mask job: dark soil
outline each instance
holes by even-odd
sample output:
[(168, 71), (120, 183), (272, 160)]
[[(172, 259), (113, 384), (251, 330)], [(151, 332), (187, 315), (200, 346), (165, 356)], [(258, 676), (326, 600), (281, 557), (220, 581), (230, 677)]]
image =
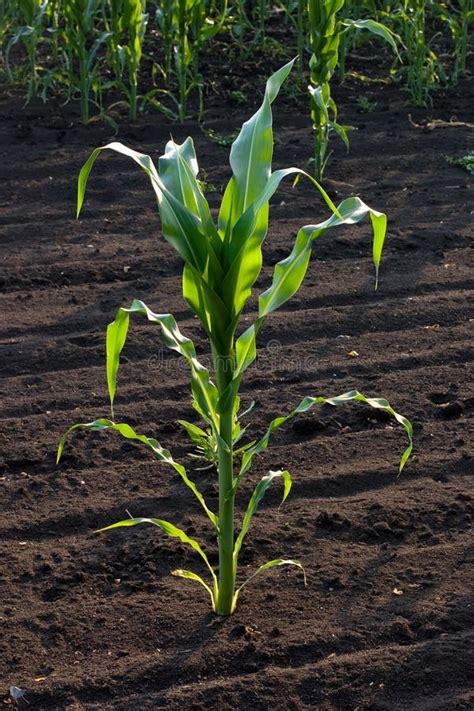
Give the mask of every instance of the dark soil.
[[(262, 503), (241, 558), (243, 577), (267, 560), (281, 556), (301, 559), (309, 575), (306, 589), (297, 570), (281, 568), (258, 577), (242, 595), (235, 616), (217, 623), (202, 588), (169, 575), (176, 567), (200, 568), (191, 552), (147, 526), (97, 536), (93, 530), (132, 514), (169, 519), (203, 541), (215, 562), (214, 542), (191, 494), (171, 472), (138, 447), (112, 435), (76, 436), (58, 468), (53, 461), (58, 437), (71, 423), (108, 415), (104, 360), (104, 332), (118, 307), (140, 297), (156, 311), (171, 311), (202, 352), (203, 338), (181, 299), (180, 260), (161, 236), (152, 193), (145, 176), (126, 160), (110, 155), (97, 162), (81, 221), (73, 219), (76, 173), (92, 148), (109, 140), (111, 129), (99, 123), (85, 129), (73, 121), (77, 109), (32, 104), (23, 110), (20, 96), (4, 94), (0, 104), (2, 278), (1, 313), (2, 428), (1, 689), (7, 703), (10, 684), (26, 689), (31, 709), (280, 709), (434, 711), (474, 708), (472, 502), (470, 427), (474, 400), (470, 372), (472, 314), (469, 307), (472, 202), (469, 173), (447, 163), (445, 155), (463, 156), (471, 145), (467, 127), (416, 129), (408, 121), (429, 118), (474, 122), (471, 86), (465, 81), (455, 90), (435, 98), (434, 109), (410, 109), (396, 88), (349, 84), (336, 90), (342, 120), (354, 124), (349, 155), (336, 143), (327, 186), (337, 200), (355, 193), (390, 217), (380, 288), (374, 293), (368, 223), (325, 235), (317, 246), (303, 290), (270, 319), (260, 336), (262, 355), (248, 375), (242, 401), (257, 400), (250, 426), (260, 434), (273, 416), (289, 411), (305, 394), (334, 395), (356, 387), (367, 395), (383, 395), (414, 422), (416, 450), (403, 475), (397, 479), (397, 461), (405, 445), (404, 432), (362, 406), (320, 411), (275, 434), (272, 448), (256, 461), (238, 499), (241, 512), (257, 479), (270, 468), (288, 467), (294, 478), (293, 492), (280, 510), (277, 486)], [(186, 372), (176, 358), (163, 352), (154, 326), (136, 322), (131, 331), (119, 380), (116, 416), (166, 444), (189, 468), (211, 505), (215, 506), (215, 474), (199, 471), (174, 420), (192, 416)], [(205, 137), (194, 122), (178, 128), (151, 114), (132, 126), (122, 125), (117, 138), (158, 158), (171, 131), (177, 140), (193, 135), (214, 208), (228, 175), (228, 150)], [(289, 252), (297, 229), (328, 214), (312, 186), (302, 182), (294, 189), (285, 183), (273, 203), (260, 288), (268, 284), (272, 264)], [(312, 152), (307, 108), (286, 96), (276, 102), (276, 167), (303, 165)], [(250, 111), (217, 103), (209, 102), (208, 125), (221, 134), (237, 129)], [(358, 114), (354, 99), (362, 92), (378, 102), (375, 112)]]

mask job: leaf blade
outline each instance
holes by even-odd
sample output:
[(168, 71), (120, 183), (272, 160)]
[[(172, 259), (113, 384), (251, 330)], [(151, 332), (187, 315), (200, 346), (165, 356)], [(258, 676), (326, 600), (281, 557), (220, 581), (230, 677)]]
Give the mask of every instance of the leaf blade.
[(158, 460), (163, 461), (172, 467), (178, 474), (186, 486), (190, 489), (217, 530), (219, 526), (218, 518), (208, 507), (202, 494), (191, 479), (188, 476), (184, 466), (176, 462), (169, 451), (161, 446), (161, 445), (156, 439), (147, 437), (146, 435), (137, 434), (133, 428), (126, 423), (115, 423), (104, 418), (102, 418), (89, 423), (78, 423), (69, 428), (65, 434), (61, 437), (58, 448), (57, 463), (59, 463), (67, 439), (72, 432), (80, 428), (83, 428), (94, 431), (111, 430), (117, 432), (127, 439), (135, 440), (144, 444), (151, 449)]
[(123, 527), (131, 527), (145, 523), (154, 525), (162, 530), (168, 536), (174, 538), (178, 538), (181, 542), (185, 543), (198, 553), (206, 565), (212, 576), (214, 582), (217, 584), (216, 575), (205, 553), (198, 542), (189, 536), (184, 531), (173, 524), (162, 519), (143, 517), (134, 517), (120, 521), (97, 530), (97, 534)]
[(284, 490), (281, 504), (283, 504), (291, 490), (292, 482), (290, 473), (286, 470), (271, 471), (262, 478), (253, 491), (252, 495), (243, 518), (241, 529), (234, 545), (234, 565), (236, 566), (239, 553), (241, 549), (244, 540), (249, 530), (252, 519), (256, 512), (260, 503), (266, 492), (273, 482), (276, 477), (282, 477), (284, 485)]

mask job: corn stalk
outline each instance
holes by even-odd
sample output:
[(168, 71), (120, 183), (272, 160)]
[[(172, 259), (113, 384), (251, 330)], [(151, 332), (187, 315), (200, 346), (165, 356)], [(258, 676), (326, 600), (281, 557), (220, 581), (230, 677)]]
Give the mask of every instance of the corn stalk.
[[(202, 0), (162, 0), (156, 11), (155, 18), (160, 31), (165, 53), (164, 75), (169, 86), (174, 74), (177, 82), (177, 97), (170, 88), (153, 92), (147, 97), (148, 100), (156, 94), (164, 94), (175, 103), (177, 110), (177, 117), (181, 123), (186, 119), (188, 100), (193, 91), (197, 90), (199, 95), (198, 119), (203, 114), (202, 95), (202, 80), (199, 67), (199, 60), (204, 44), (214, 37), (222, 28), (227, 12), (227, 0), (224, 0), (222, 11), (214, 18), (208, 14), (216, 9), (213, 3), (209, 8)], [(158, 101), (157, 106), (162, 108)]]
[(84, 124), (89, 123), (90, 111), (91, 91), (96, 84), (100, 85), (100, 76), (97, 71), (97, 66), (99, 59), (98, 51), (107, 41), (110, 33), (106, 31), (101, 32), (97, 31), (97, 18), (101, 8), (101, 0), (63, 0), (63, 22), (62, 37), (66, 62), (66, 67), (70, 91), (75, 88), (80, 94), (81, 119)]
[(27, 102), (37, 93), (38, 74), (37, 59), (37, 49), (38, 45), (43, 38), (45, 17), (48, 7), (48, 0), (19, 0), (18, 7), (23, 25), (19, 27), (9, 41), (6, 48), (5, 55), (5, 64), (9, 80), (13, 82), (13, 76), (9, 62), (10, 52), (14, 45), (20, 42), (24, 45), (28, 58), (30, 78), (27, 94)]
[(474, 0), (457, 0), (457, 2), (443, 3), (435, 3), (434, 12), (436, 18), (446, 23), (450, 31), (453, 42), (453, 46), (454, 62), (451, 73), (450, 80), (453, 85), (457, 84), (460, 78), (465, 72), (468, 53), (470, 44), (471, 26), (474, 20)]
[(310, 42), (312, 54), (310, 61), (310, 83), (308, 88), (310, 99), (310, 107), (314, 139), (314, 156), (315, 176), (318, 181), (322, 181), (324, 172), (330, 156), (329, 147), (329, 140), (332, 133), (336, 133), (343, 141), (348, 149), (349, 143), (347, 132), (350, 127), (337, 123), (337, 106), (331, 95), (330, 83), (338, 63), (341, 38), (351, 30), (366, 30), (388, 42), (396, 53), (397, 49), (393, 33), (385, 26), (373, 20), (355, 20), (349, 19), (339, 20), (338, 13), (344, 6), (344, 0), (308, 0), (308, 7), (310, 34)]
[[(148, 20), (148, 15), (145, 11), (145, 0), (108, 0), (110, 14), (109, 33), (108, 43), (110, 48), (113, 65), (117, 81), (126, 95), (129, 106), (129, 116), (132, 121), (136, 121), (137, 115), (138, 77), (142, 56), (142, 48), (144, 36)], [(128, 85), (124, 78), (125, 72), (127, 73)]]

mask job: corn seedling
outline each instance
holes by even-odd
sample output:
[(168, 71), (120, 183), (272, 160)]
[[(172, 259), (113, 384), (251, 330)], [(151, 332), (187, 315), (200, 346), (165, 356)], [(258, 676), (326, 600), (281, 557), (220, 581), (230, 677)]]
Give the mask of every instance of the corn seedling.
[[(130, 440), (140, 442), (150, 449), (157, 459), (171, 467), (193, 493), (216, 532), (219, 555), (218, 569), (214, 569), (199, 542), (170, 522), (156, 518), (128, 518), (101, 529), (108, 530), (148, 523), (187, 544), (198, 554), (207, 571), (207, 578), (193, 571), (178, 569), (173, 574), (200, 583), (210, 595), (213, 609), (220, 615), (229, 615), (234, 611), (241, 592), (255, 576), (275, 566), (289, 565), (303, 567), (297, 559), (282, 557), (265, 562), (243, 581), (238, 576), (239, 554), (260, 502), (271, 485), (280, 481), (283, 485), (283, 502), (290, 493), (292, 478), (287, 470), (270, 471), (255, 485), (236, 536), (234, 506), (236, 495), (256, 456), (267, 449), (272, 433), (298, 414), (322, 404), (337, 406), (357, 401), (387, 412), (405, 429), (409, 441), (400, 463), (401, 472), (412, 450), (412, 427), (408, 420), (395, 412), (386, 400), (366, 397), (354, 390), (335, 397), (306, 397), (289, 413), (273, 420), (263, 436), (241, 452), (241, 461), (236, 467), (235, 448), (239, 390), (243, 376), (257, 356), (257, 336), (267, 316), (287, 302), (299, 289), (307, 271), (314, 242), (330, 229), (345, 225), (353, 225), (370, 215), (373, 231), (373, 256), (377, 276), (386, 230), (386, 216), (370, 208), (357, 197), (345, 199), (336, 207), (315, 181), (331, 213), (326, 220), (300, 228), (290, 255), (275, 265), (271, 286), (259, 296), (257, 318), (241, 333), (239, 327), (240, 319), (262, 267), (262, 245), (268, 229), (269, 202), (284, 177), (303, 173), (295, 167), (272, 172), (273, 135), (271, 106), (293, 65), (291, 61), (269, 78), (261, 107), (243, 126), (229, 153), (232, 175), (225, 191), (216, 224), (197, 180), (198, 167), (192, 139), (188, 138), (180, 145), (169, 140), (156, 168), (151, 158), (117, 142), (95, 149), (81, 170), (78, 183), (78, 215), (82, 207), (89, 174), (98, 155), (106, 148), (134, 160), (149, 177), (157, 199), (163, 235), (183, 259), (183, 296), (208, 338), (213, 363), (212, 372), (198, 360), (193, 342), (182, 334), (172, 314), (155, 313), (141, 301), (135, 299), (129, 308), (121, 308), (106, 332), (106, 365), (111, 417), (72, 426), (61, 439), (58, 451), (58, 462), (68, 436), (77, 429), (114, 431)], [(157, 325), (165, 346), (179, 353), (189, 364), (192, 397), (213, 438), (218, 474), (218, 511), (213, 511), (188, 473), (156, 439), (139, 433), (127, 424), (114, 421), (114, 405), (120, 355), (127, 339), (130, 317), (139, 315)]]
[(340, 20), (337, 13), (344, 7), (344, 0), (308, 0), (310, 40), (312, 55), (310, 61), (310, 82), (309, 87), (311, 115), (314, 137), (314, 159), (316, 180), (321, 181), (330, 155), (328, 151), (330, 134), (336, 133), (349, 148), (348, 127), (337, 122), (337, 107), (331, 95), (330, 82), (338, 63), (340, 40), (350, 30), (366, 30), (388, 42), (397, 53), (395, 37), (389, 29), (380, 23), (370, 19), (358, 20), (346, 19)]
[(450, 78), (452, 84), (456, 84), (461, 76), (465, 73), (470, 40), (470, 26), (474, 20), (474, 4), (473, 0), (457, 0), (457, 2), (443, 3), (436, 3), (434, 10), (436, 17), (448, 25), (453, 40), (454, 62)]
[(438, 87), (443, 74), (443, 69), (432, 46), (433, 38), (429, 40), (426, 35), (427, 3), (423, 0), (403, 0), (396, 16), (400, 25), (402, 35), (406, 67), (403, 69), (406, 76), (406, 88), (412, 100), (416, 105), (425, 106), (429, 102), (431, 92)]
[(164, 45), (165, 57), (164, 75), (169, 85), (173, 74), (177, 80), (177, 97), (169, 88), (156, 90), (151, 93), (145, 98), (162, 110), (162, 104), (155, 98), (157, 94), (166, 95), (176, 106), (178, 119), (182, 123), (186, 117), (188, 99), (193, 91), (197, 90), (199, 94), (199, 102), (198, 119), (202, 117), (203, 110), (202, 99), (202, 80), (199, 69), (199, 59), (204, 44), (214, 37), (221, 29), (227, 13), (227, 0), (224, 0), (222, 12), (216, 20), (210, 17), (207, 10), (216, 8), (214, 4), (210, 9), (202, 0), (164, 0), (156, 9), (155, 18)]
[[(148, 15), (145, 11), (145, 4), (143, 0), (109, 0), (110, 18), (110, 28), (108, 42), (111, 52), (114, 69), (117, 81), (126, 95), (129, 106), (129, 117), (134, 122), (137, 117), (137, 100), (138, 74), (142, 57), (142, 48), (145, 31), (148, 20)], [(128, 85), (124, 79), (125, 71), (128, 78)]]
[[(253, 54), (257, 48), (261, 49), (266, 46), (272, 46), (281, 52), (281, 45), (266, 34), (266, 23), (273, 8), (271, 3), (266, 0), (255, 0), (255, 2), (247, 3), (243, 0), (237, 0), (237, 2), (232, 3), (230, 11), (231, 15), (230, 31), (239, 49), (239, 54), (241, 59), (247, 58)], [(279, 9), (283, 10), (287, 16), (291, 17), (292, 9), (288, 7), (293, 2), (277, 2)]]
[(233, 13), (232, 18), (231, 33), (239, 48), (241, 56), (245, 53), (245, 35), (246, 31), (251, 30), (252, 26), (245, 9), (245, 4), (244, 0), (236, 0), (236, 2), (232, 4)]
[(81, 112), (81, 120), (86, 125), (89, 121), (90, 111), (91, 93), (100, 94), (100, 75), (97, 70), (99, 58), (98, 53), (101, 47), (106, 43), (110, 36), (109, 32), (105, 31), (98, 33), (96, 29), (97, 18), (101, 9), (102, 0), (63, 0), (63, 27), (62, 36), (65, 53), (66, 67), (69, 91), (77, 90), (80, 96)]
[(48, 6), (48, 0), (41, 2), (38, 0), (19, 0), (18, 4), (21, 17), (21, 21), (24, 25), (19, 27), (7, 45), (5, 55), (5, 61), (8, 77), (12, 82), (13, 76), (9, 62), (10, 52), (13, 46), (19, 42), (24, 45), (28, 58), (30, 79), (27, 94), (27, 102), (37, 93), (38, 72), (37, 61), (37, 47), (39, 43), (43, 38), (45, 16)]

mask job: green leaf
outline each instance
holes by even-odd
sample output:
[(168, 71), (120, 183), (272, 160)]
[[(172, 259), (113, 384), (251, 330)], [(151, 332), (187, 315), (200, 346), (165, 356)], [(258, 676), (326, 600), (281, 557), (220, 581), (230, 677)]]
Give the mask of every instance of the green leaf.
[(203, 440), (207, 438), (206, 432), (196, 425), (185, 420), (181, 419), (177, 421), (186, 431), (191, 440), (195, 443), (201, 445)]
[(228, 329), (231, 316), (225, 304), (218, 294), (211, 288), (203, 277), (189, 264), (185, 264), (183, 272), (183, 297), (200, 320), (203, 327), (218, 351), (225, 347), (226, 334)]
[(118, 142), (113, 142), (102, 147), (95, 149), (80, 171), (78, 182), (77, 215), (78, 217), (82, 207), (88, 178), (93, 165), (100, 152), (108, 149), (131, 158), (142, 168), (149, 177), (156, 194), (162, 223), (163, 233), (168, 242), (177, 250), (186, 263), (194, 267), (200, 275), (204, 273), (209, 261), (209, 250), (210, 244), (204, 235), (201, 220), (172, 194), (161, 180), (150, 157), (133, 150)]
[(349, 139), (347, 134), (348, 130), (350, 130), (353, 128), (349, 125), (342, 125), (334, 121), (330, 121), (329, 124), (330, 128), (341, 138), (348, 151), (349, 149)]
[(114, 321), (108, 325), (106, 336), (106, 365), (107, 381), (112, 419), (114, 416), (114, 407), (113, 407), (116, 389), (116, 382), (119, 365), (119, 358), (125, 344), (127, 336), (129, 324), (129, 314), (121, 310)]
[(253, 457), (267, 448), (271, 434), (293, 417), (309, 410), (315, 405), (321, 405), (326, 404), (334, 406), (342, 405), (352, 401), (358, 401), (377, 409), (385, 410), (389, 414), (405, 429), (408, 439), (408, 446), (404, 451), (400, 460), (399, 473), (401, 473), (413, 449), (413, 432), (412, 425), (409, 420), (395, 411), (387, 400), (380, 398), (368, 398), (354, 390), (333, 398), (317, 397), (305, 397), (289, 415), (277, 417), (272, 421), (263, 437), (252, 447), (244, 453), (239, 474), (234, 483), (234, 488), (237, 489), (245, 473), (250, 469)]
[(308, 89), (313, 106), (316, 111), (317, 122), (320, 124), (325, 124), (329, 122), (329, 114), (330, 102), (325, 99), (322, 88), (322, 86), (309, 84)]
[(251, 521), (258, 508), (260, 502), (275, 478), (282, 477), (284, 484), (284, 491), (281, 504), (285, 501), (291, 489), (292, 483), (291, 475), (287, 470), (283, 471), (271, 471), (265, 476), (261, 480), (257, 485), (254, 490), (250, 500), (245, 514), (243, 520), (241, 529), (234, 546), (234, 565), (237, 566), (237, 560), (244, 539), (250, 527)]
[[(124, 341), (123, 334), (125, 330), (124, 322), (128, 324), (129, 314), (141, 314), (146, 316), (148, 320), (160, 326), (163, 340), (166, 347), (177, 352), (186, 359), (191, 369), (193, 393), (198, 403), (217, 431), (218, 427), (217, 402), (218, 398), (217, 389), (210, 379), (209, 371), (197, 358), (193, 342), (181, 334), (174, 317), (170, 314), (157, 314), (153, 312), (142, 302), (135, 299), (129, 309), (120, 308), (114, 321), (109, 328), (111, 332), (111, 336), (107, 338), (107, 370), (109, 393), (112, 402), (115, 392), (115, 386), (119, 365), (119, 358)], [(114, 337), (117, 333), (121, 337)]]
[[(239, 218), (264, 189), (271, 174), (271, 164), (273, 152), (273, 141), (271, 105), (292, 68), (295, 60), (292, 60), (277, 71), (268, 79), (262, 105), (259, 109), (243, 126), (232, 146), (230, 156), (230, 163), (233, 175), (226, 189), (219, 214), (219, 226), (222, 238), (232, 240), (232, 231)], [(260, 231), (266, 231), (268, 222), (268, 208), (264, 206), (260, 212), (257, 222)]]
[(271, 568), (279, 566), (288, 565), (296, 566), (303, 572), (304, 584), (306, 587), (307, 583), (305, 570), (303, 566), (299, 561), (292, 559), (274, 559), (276, 560), (269, 561), (261, 566), (248, 578), (245, 581), (235, 592), (233, 607), (235, 608), (239, 594), (245, 586), (259, 574)]
[(144, 444), (152, 450), (158, 460), (164, 461), (174, 469), (179, 475), (188, 488), (192, 491), (216, 529), (218, 530), (218, 518), (208, 507), (203, 496), (194, 483), (190, 480), (184, 467), (180, 464), (174, 461), (169, 450), (163, 448), (157, 440), (143, 435), (137, 434), (130, 425), (123, 423), (116, 424), (109, 420), (102, 418), (89, 423), (79, 423), (72, 426), (62, 437), (59, 443), (57, 457), (57, 464), (62, 455), (66, 440), (71, 433), (79, 428), (83, 428), (94, 431), (111, 430), (117, 432), (127, 439), (138, 441)]
[(371, 19), (362, 20), (345, 20), (341, 23), (348, 29), (353, 28), (364, 30), (364, 29), (385, 40), (392, 48), (399, 59), (400, 57), (397, 46), (396, 40), (400, 41), (400, 37), (394, 33), (386, 26), (378, 22)]
[(214, 571), (205, 553), (197, 541), (186, 534), (183, 530), (164, 520), (153, 518), (145, 518), (139, 517), (126, 519), (100, 529), (95, 532), (103, 532), (123, 527), (132, 527), (144, 523), (152, 524), (160, 528), (166, 534), (170, 537), (177, 538), (182, 542), (188, 545), (200, 555), (210, 572), (214, 583), (217, 587), (217, 579)]
[(277, 309), (293, 296), (299, 289), (306, 273), (308, 266), (316, 230), (304, 228), (299, 231), (292, 251), (288, 257), (275, 265), (272, 286), (259, 296), (259, 318), (263, 318), (268, 314)]
[(180, 569), (176, 569), (170, 573), (174, 576), (195, 581), (204, 587), (208, 592), (211, 598), (211, 602), (212, 608), (215, 612), (215, 595), (209, 585), (204, 581), (202, 577), (191, 571), (187, 570)]
[(238, 220), (233, 230), (231, 243), (228, 248), (229, 260), (230, 265), (224, 279), (223, 290), (223, 299), (232, 311), (234, 318), (238, 317), (251, 294), (251, 290), (260, 272), (262, 264), (261, 246), (266, 235), (266, 230), (259, 229), (258, 222), (259, 216), (285, 177), (292, 175), (307, 177), (315, 186), (332, 212), (339, 215), (338, 210), (320, 184), (306, 172), (300, 169), (292, 167), (287, 169), (278, 170), (271, 174), (264, 188)]
[[(220, 239), (210, 213), (209, 205), (203, 194), (197, 178), (199, 170), (192, 137), (188, 137), (182, 144), (177, 144), (172, 140), (166, 144), (165, 152), (159, 159), (159, 172), (161, 180), (170, 193), (176, 197), (183, 205), (200, 219), (205, 232), (206, 238), (210, 239), (215, 248), (220, 249)], [(213, 264), (213, 269), (218, 271), (221, 267), (214, 257)]]
[(376, 288), (378, 283), (378, 273), (386, 231), (387, 219), (385, 214), (375, 211), (355, 196), (341, 202), (333, 215), (321, 223), (304, 227), (299, 231), (293, 248), (289, 256), (275, 265), (271, 286), (259, 296), (259, 304), (258, 319), (236, 340), (236, 355), (237, 359), (234, 379), (239, 379), (247, 367), (252, 363), (256, 356), (256, 337), (267, 315), (280, 307), (298, 291), (306, 274), (314, 241), (331, 228), (345, 224), (349, 225), (357, 223), (369, 214), (372, 222), (373, 236), (373, 259), (376, 271)]

